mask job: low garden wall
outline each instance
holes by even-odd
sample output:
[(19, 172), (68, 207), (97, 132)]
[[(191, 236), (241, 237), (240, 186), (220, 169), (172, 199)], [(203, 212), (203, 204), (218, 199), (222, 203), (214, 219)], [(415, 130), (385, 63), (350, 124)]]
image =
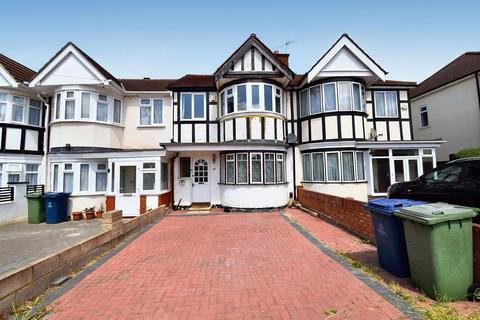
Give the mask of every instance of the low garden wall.
[[(365, 202), (306, 190), (298, 186), (297, 191), (298, 199), (305, 208), (315, 211), (321, 216), (342, 227), (361, 238), (374, 242), (374, 231), (370, 213), (364, 209)], [(480, 282), (480, 224), (473, 224), (473, 250), (474, 272), (474, 278), (475, 282)]]
[(122, 221), (122, 212), (119, 210), (108, 211), (103, 214), (102, 225), (103, 232), (91, 238), (77, 244), (53, 255), (48, 256), (29, 265), (18, 269), (4, 275), (0, 276), (0, 320), (5, 313), (12, 311), (12, 304), (20, 305), (32, 298), (41, 294), (57, 280), (81, 269), (91, 261), (114, 247), (118, 244), (127, 236), (135, 230), (152, 223), (172, 210), (168, 207), (163, 205), (158, 208), (126, 221)]

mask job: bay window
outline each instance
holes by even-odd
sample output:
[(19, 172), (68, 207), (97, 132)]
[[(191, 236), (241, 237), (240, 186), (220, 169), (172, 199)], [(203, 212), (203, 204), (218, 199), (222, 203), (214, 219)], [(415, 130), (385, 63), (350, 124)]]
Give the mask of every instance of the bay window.
[(113, 110), (113, 122), (116, 123), (120, 124), (121, 122), (121, 101), (118, 99), (114, 99)]
[(237, 182), (239, 184), (244, 184), (248, 183), (248, 173), (247, 175), (248, 169), (248, 154), (246, 153), (238, 153), (237, 152), (236, 157), (237, 163), (236, 161)]
[(276, 157), (276, 181), (277, 183), (281, 183), (285, 182), (284, 171), (285, 173), (284, 156), (283, 154), (277, 154)]
[(5, 93), (0, 93), (0, 121), (5, 121), (6, 115), (7, 97), (9, 96)]
[(312, 181), (312, 173), (311, 154), (309, 153), (305, 154), (302, 154), (302, 167), (303, 177), (303, 181), (309, 182)]
[(90, 105), (91, 93), (86, 92), (82, 92), (81, 101), (81, 118), (84, 119), (89, 119), (90, 117)]
[(324, 110), (325, 112), (330, 111), (336, 111), (337, 109), (336, 88), (336, 83), (325, 83), (327, 84), (323, 84), (323, 88), (324, 106)]
[(248, 83), (244, 84), (234, 85), (223, 90), (220, 95), (220, 103), (222, 115), (238, 112), (261, 110), (282, 114), (284, 113), (283, 100), (283, 92), (281, 88), (274, 85), (259, 83)]
[(265, 179), (265, 183), (269, 184), (270, 183), (275, 183), (275, 154), (273, 153), (265, 153), (264, 156), (264, 161)]
[(64, 114), (64, 118), (67, 119), (74, 119), (75, 115), (75, 96), (73, 91), (68, 91), (66, 94), (65, 105)]
[(38, 126), (40, 125), (41, 104), (40, 100), (31, 99), (30, 98), (30, 103), (28, 117), (28, 124)]
[(346, 182), (351, 182), (355, 181), (354, 160), (354, 152), (352, 151), (353, 152), (347, 151), (349, 152), (342, 152), (342, 163), (343, 181)]
[(339, 157), (339, 153), (337, 152), (327, 152), (326, 154), (327, 170), (327, 181), (331, 182), (335, 182), (340, 181)]
[(397, 92), (393, 91), (374, 91), (375, 114), (376, 117), (398, 117), (398, 111)]
[(108, 98), (106, 95), (100, 94), (98, 95), (97, 106), (97, 112), (96, 117), (97, 121), (102, 121), (104, 122), (108, 121)]
[(254, 184), (263, 182), (262, 171), (262, 154), (260, 153), (251, 153), (250, 156), (250, 163), (251, 161), (250, 170), (250, 183)]
[(318, 182), (322, 182), (325, 180), (324, 173), (324, 155), (323, 153), (315, 152), (316, 153), (312, 153), (312, 157), (313, 177), (313, 181)]
[(235, 159), (233, 154), (227, 154), (226, 157), (226, 183), (235, 183)]
[(17, 122), (23, 122), (23, 116), (25, 104), (25, 97), (13, 96), (12, 111), (12, 121)]
[[(52, 191), (66, 192), (76, 194), (87, 194), (104, 193), (107, 189), (107, 181), (108, 173), (107, 164), (105, 163), (93, 161), (87, 161), (80, 163), (58, 163), (52, 164)], [(36, 177), (30, 176), (28, 175), (36, 173), (38, 176), (38, 165), (31, 166), (27, 164), (26, 177), (30, 184), (34, 184)]]
[(182, 113), (182, 120), (203, 119), (205, 118), (205, 99), (206, 99), (204, 94), (188, 93), (181, 93)]

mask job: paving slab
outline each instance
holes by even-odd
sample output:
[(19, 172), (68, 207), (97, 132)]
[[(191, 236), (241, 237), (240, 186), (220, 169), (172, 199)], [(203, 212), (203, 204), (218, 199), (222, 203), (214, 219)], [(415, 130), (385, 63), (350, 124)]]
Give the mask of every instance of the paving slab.
[(70, 221), (57, 224), (29, 224), (26, 222), (22, 222), (0, 226), (0, 275), (11, 271), (47, 256), (54, 254), (94, 235), (101, 233), (101, 219), (91, 219), (93, 220)]
[(334, 314), (333, 319), (406, 319), (406, 315), (337, 261), (322, 251), (278, 212), (265, 213), (192, 216), (168, 216), (88, 275), (54, 303), (51, 319), (268, 319), (323, 319)]

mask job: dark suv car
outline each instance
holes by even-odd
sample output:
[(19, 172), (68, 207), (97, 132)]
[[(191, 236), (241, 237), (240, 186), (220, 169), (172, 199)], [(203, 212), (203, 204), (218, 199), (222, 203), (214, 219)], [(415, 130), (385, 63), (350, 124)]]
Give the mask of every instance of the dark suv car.
[[(405, 198), (415, 200), (420, 200), (430, 202), (442, 202), (480, 208), (480, 158), (469, 158), (465, 159), (455, 160), (434, 169), (413, 181), (407, 182), (397, 183), (390, 186), (387, 193), (389, 198)], [(475, 222), (480, 222), (480, 217), (477, 217)]]

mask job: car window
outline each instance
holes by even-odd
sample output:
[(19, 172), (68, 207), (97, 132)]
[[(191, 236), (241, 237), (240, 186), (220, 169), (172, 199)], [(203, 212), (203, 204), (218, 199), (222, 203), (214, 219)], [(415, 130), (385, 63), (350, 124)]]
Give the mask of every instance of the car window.
[(447, 166), (431, 172), (426, 175), (425, 176), (425, 182), (428, 183), (451, 182), (458, 182), (462, 169), (462, 165), (460, 164), (453, 164)]
[(466, 174), (464, 180), (466, 182), (475, 182), (480, 183), (480, 162), (476, 161), (478, 162), (472, 162), (467, 165), (467, 169)]

